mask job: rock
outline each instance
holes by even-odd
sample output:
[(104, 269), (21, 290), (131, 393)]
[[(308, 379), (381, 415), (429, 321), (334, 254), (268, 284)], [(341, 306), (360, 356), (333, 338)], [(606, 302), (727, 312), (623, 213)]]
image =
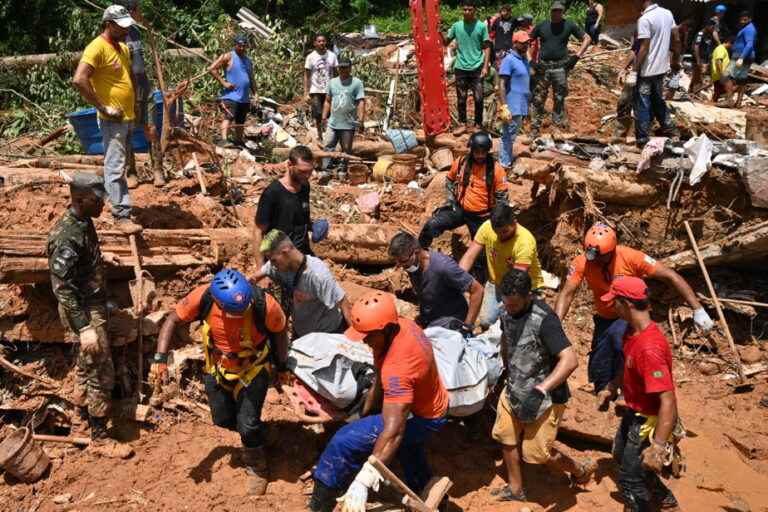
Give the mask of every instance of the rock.
[(64, 494), (58, 495), (56, 496), (52, 499), (53, 503), (60, 505), (64, 504), (69, 503), (72, 501), (72, 496), (69, 492)]
[(762, 361), (762, 353), (759, 347), (754, 345), (752, 345), (740, 349), (739, 351), (740, 357), (743, 363), (750, 364), (756, 363)]
[(742, 498), (738, 496), (732, 495), (730, 496), (731, 502), (731, 507), (728, 508), (733, 512), (751, 512), (751, 508), (749, 504)]
[(711, 362), (705, 361), (698, 364), (698, 369), (703, 375), (710, 376), (720, 373), (720, 368), (718, 364)]
[(532, 512), (532, 508), (531, 510), (530, 508), (526, 506), (519, 509), (519, 512)]

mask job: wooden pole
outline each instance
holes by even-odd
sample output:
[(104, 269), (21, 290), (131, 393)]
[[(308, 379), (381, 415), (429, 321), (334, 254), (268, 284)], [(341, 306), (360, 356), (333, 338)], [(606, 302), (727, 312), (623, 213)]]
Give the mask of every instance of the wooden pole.
[(408, 497), (407, 506), (418, 512), (433, 512), (428, 508), (417, 494), (413, 491), (392, 472), (386, 465), (373, 455), (368, 457), (368, 462), (387, 480), (395, 487)]
[(751, 301), (732, 299), (718, 297), (718, 301), (722, 302), (741, 305), (746, 305), (755, 307), (768, 308), (768, 303), (757, 302)]
[(0, 365), (15, 373), (42, 383), (50, 387), (55, 388), (59, 387), (56, 383), (42, 377), (40, 377), (30, 372), (28, 372), (20, 368), (1, 356), (0, 357)]
[(62, 436), (48, 435), (38, 434), (34, 434), (33, 439), (40, 441), (47, 442), (66, 443), (78, 446), (89, 446), (91, 441), (88, 437)]
[(710, 295), (712, 301), (716, 309), (718, 316), (723, 328), (731, 350), (734, 355), (740, 381), (743, 383), (746, 379), (743, 367), (731, 333), (723, 312), (721, 304), (711, 281), (709, 274), (699, 250), (698, 246), (688, 221), (683, 222), (696, 257), (706, 282)]
[(137, 392), (140, 404), (144, 398), (142, 390), (143, 366), (143, 320), (145, 307), (143, 297), (143, 287), (144, 281), (140, 257), (137, 246), (136, 237), (135, 233), (129, 236), (129, 241), (134, 261), (134, 272), (138, 287), (138, 291), (137, 296), (138, 304), (134, 304), (134, 309), (137, 313), (137, 349), (138, 355), (137, 368), (138, 372), (137, 385)]

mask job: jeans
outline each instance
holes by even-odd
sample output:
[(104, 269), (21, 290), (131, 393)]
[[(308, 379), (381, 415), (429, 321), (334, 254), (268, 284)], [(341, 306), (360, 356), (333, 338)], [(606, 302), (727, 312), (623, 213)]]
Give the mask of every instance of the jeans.
[(650, 512), (652, 497), (660, 500), (667, 504), (677, 503), (674, 495), (663, 483), (657, 474), (642, 467), (641, 452), (650, 445), (648, 438), (640, 440), (640, 428), (646, 420), (644, 417), (636, 415), (634, 411), (627, 410), (616, 433), (613, 446), (613, 457), (619, 468), (617, 483), (627, 509), (632, 512)]
[(513, 115), (512, 120), (508, 123), (503, 124), (503, 128), (501, 140), (501, 148), (499, 162), (503, 167), (509, 167), (513, 165), (515, 158), (513, 148), (519, 130), (523, 123), (524, 116), (520, 115)]
[[(341, 144), (341, 151), (347, 154), (352, 154), (353, 143), (355, 134), (355, 129), (334, 129), (329, 127), (326, 132), (325, 139), (327, 141), (324, 148), (325, 151), (335, 151), (338, 144)], [(328, 169), (332, 158), (323, 158), (322, 165), (323, 169)], [(342, 159), (340, 164), (342, 172), (346, 172), (348, 160)]]
[(244, 447), (249, 448), (257, 448), (262, 446), (265, 441), (266, 426), (261, 422), (261, 414), (269, 384), (270, 376), (268, 371), (262, 370), (238, 395), (236, 400), (231, 392), (217, 383), (215, 377), (209, 374), (204, 376), (204, 384), (210, 407), (213, 423), (217, 426), (238, 432)]
[(594, 384), (597, 393), (615, 378), (623, 369), (624, 360), (622, 348), (624, 335), (628, 327), (627, 321), (620, 319), (608, 319), (595, 315), (593, 318), (594, 326), (591, 349), (588, 356), (588, 380)]
[(488, 281), (485, 286), (481, 309), (478, 318), (478, 324), (483, 328), (487, 328), (494, 324), (500, 317), (502, 305), (502, 299), (500, 291), (494, 284)]
[(656, 75), (648, 77), (638, 77), (637, 84), (635, 90), (635, 126), (636, 140), (638, 144), (643, 144), (648, 141), (652, 122), (655, 117), (664, 130), (673, 130), (675, 127), (673, 123), (666, 103), (663, 96), (663, 83), (664, 75)]
[(617, 103), (616, 120), (614, 135), (618, 137), (626, 137), (630, 129), (632, 121), (632, 115), (634, 99), (634, 94), (635, 86), (624, 85), (621, 94)]
[(483, 124), (483, 111), (484, 107), (483, 96), (483, 80), (481, 77), (481, 67), (470, 71), (455, 69), (455, 78), (457, 97), (457, 110), (459, 123), (463, 124), (467, 124), (467, 103), (468, 91), (472, 91), (475, 112), (474, 113), (475, 125), (480, 128)]
[[(474, 239), (475, 235), (480, 227), (489, 217), (488, 215), (482, 215), (466, 212), (460, 208), (454, 209), (448, 206), (444, 206), (435, 210), (430, 218), (423, 227), (419, 235), (419, 242), (422, 248), (427, 249), (431, 246), (433, 239), (438, 237), (446, 231), (455, 229), (464, 225), (467, 226), (470, 232), (471, 239)], [(483, 251), (478, 257), (473, 266), (470, 273), (481, 283), (485, 281), (485, 252)]]
[[(377, 440), (385, 428), (381, 414), (362, 418), (341, 428), (333, 437), (321, 455), (314, 472), (314, 479), (331, 489), (342, 490), (347, 488), (372, 452)], [(443, 418), (427, 419), (411, 415), (407, 420), (404, 435), (396, 454), (404, 473), (406, 484), (417, 494), (424, 488), (433, 475), (428, 464), (425, 444), (431, 434), (439, 431), (447, 421)]]
[(124, 122), (99, 119), (99, 125), (101, 129), (105, 154), (104, 161), (104, 175), (105, 187), (111, 207), (112, 214), (116, 219), (129, 218), (131, 211), (131, 203), (126, 179), (127, 155), (128, 138), (134, 126), (133, 122)]

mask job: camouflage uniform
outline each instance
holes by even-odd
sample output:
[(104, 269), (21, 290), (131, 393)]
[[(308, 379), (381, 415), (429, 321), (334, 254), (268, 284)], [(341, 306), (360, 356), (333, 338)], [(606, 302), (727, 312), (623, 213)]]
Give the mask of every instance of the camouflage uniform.
[(568, 73), (567, 69), (568, 59), (560, 61), (542, 61), (537, 64), (534, 79), (532, 102), (532, 111), (531, 127), (533, 132), (540, 129), (546, 113), (545, 106), (550, 87), (553, 91), (553, 101), (552, 122), (558, 126), (567, 127), (567, 117), (565, 109), (565, 99), (568, 94)]
[(81, 221), (70, 208), (63, 216), (48, 235), (47, 250), (53, 291), (59, 303), (59, 311), (62, 323), (76, 334), (85, 327), (92, 325), (98, 333), (100, 350), (94, 354), (79, 352), (76, 363), (76, 373), (75, 404), (88, 410), (90, 417), (101, 418), (107, 416), (110, 406), (110, 398), (115, 379), (115, 373), (107, 333), (107, 315), (105, 282), (103, 262), (96, 230), (90, 217)]

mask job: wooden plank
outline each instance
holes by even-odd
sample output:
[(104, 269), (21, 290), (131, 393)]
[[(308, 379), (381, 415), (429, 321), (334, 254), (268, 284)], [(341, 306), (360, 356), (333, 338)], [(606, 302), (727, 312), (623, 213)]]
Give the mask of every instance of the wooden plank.
[(419, 496), (413, 491), (389, 469), (386, 465), (373, 455), (368, 457), (368, 462), (388, 481), (399, 491), (406, 495), (409, 500), (404, 500), (405, 505), (418, 512), (435, 512), (426, 506)]

